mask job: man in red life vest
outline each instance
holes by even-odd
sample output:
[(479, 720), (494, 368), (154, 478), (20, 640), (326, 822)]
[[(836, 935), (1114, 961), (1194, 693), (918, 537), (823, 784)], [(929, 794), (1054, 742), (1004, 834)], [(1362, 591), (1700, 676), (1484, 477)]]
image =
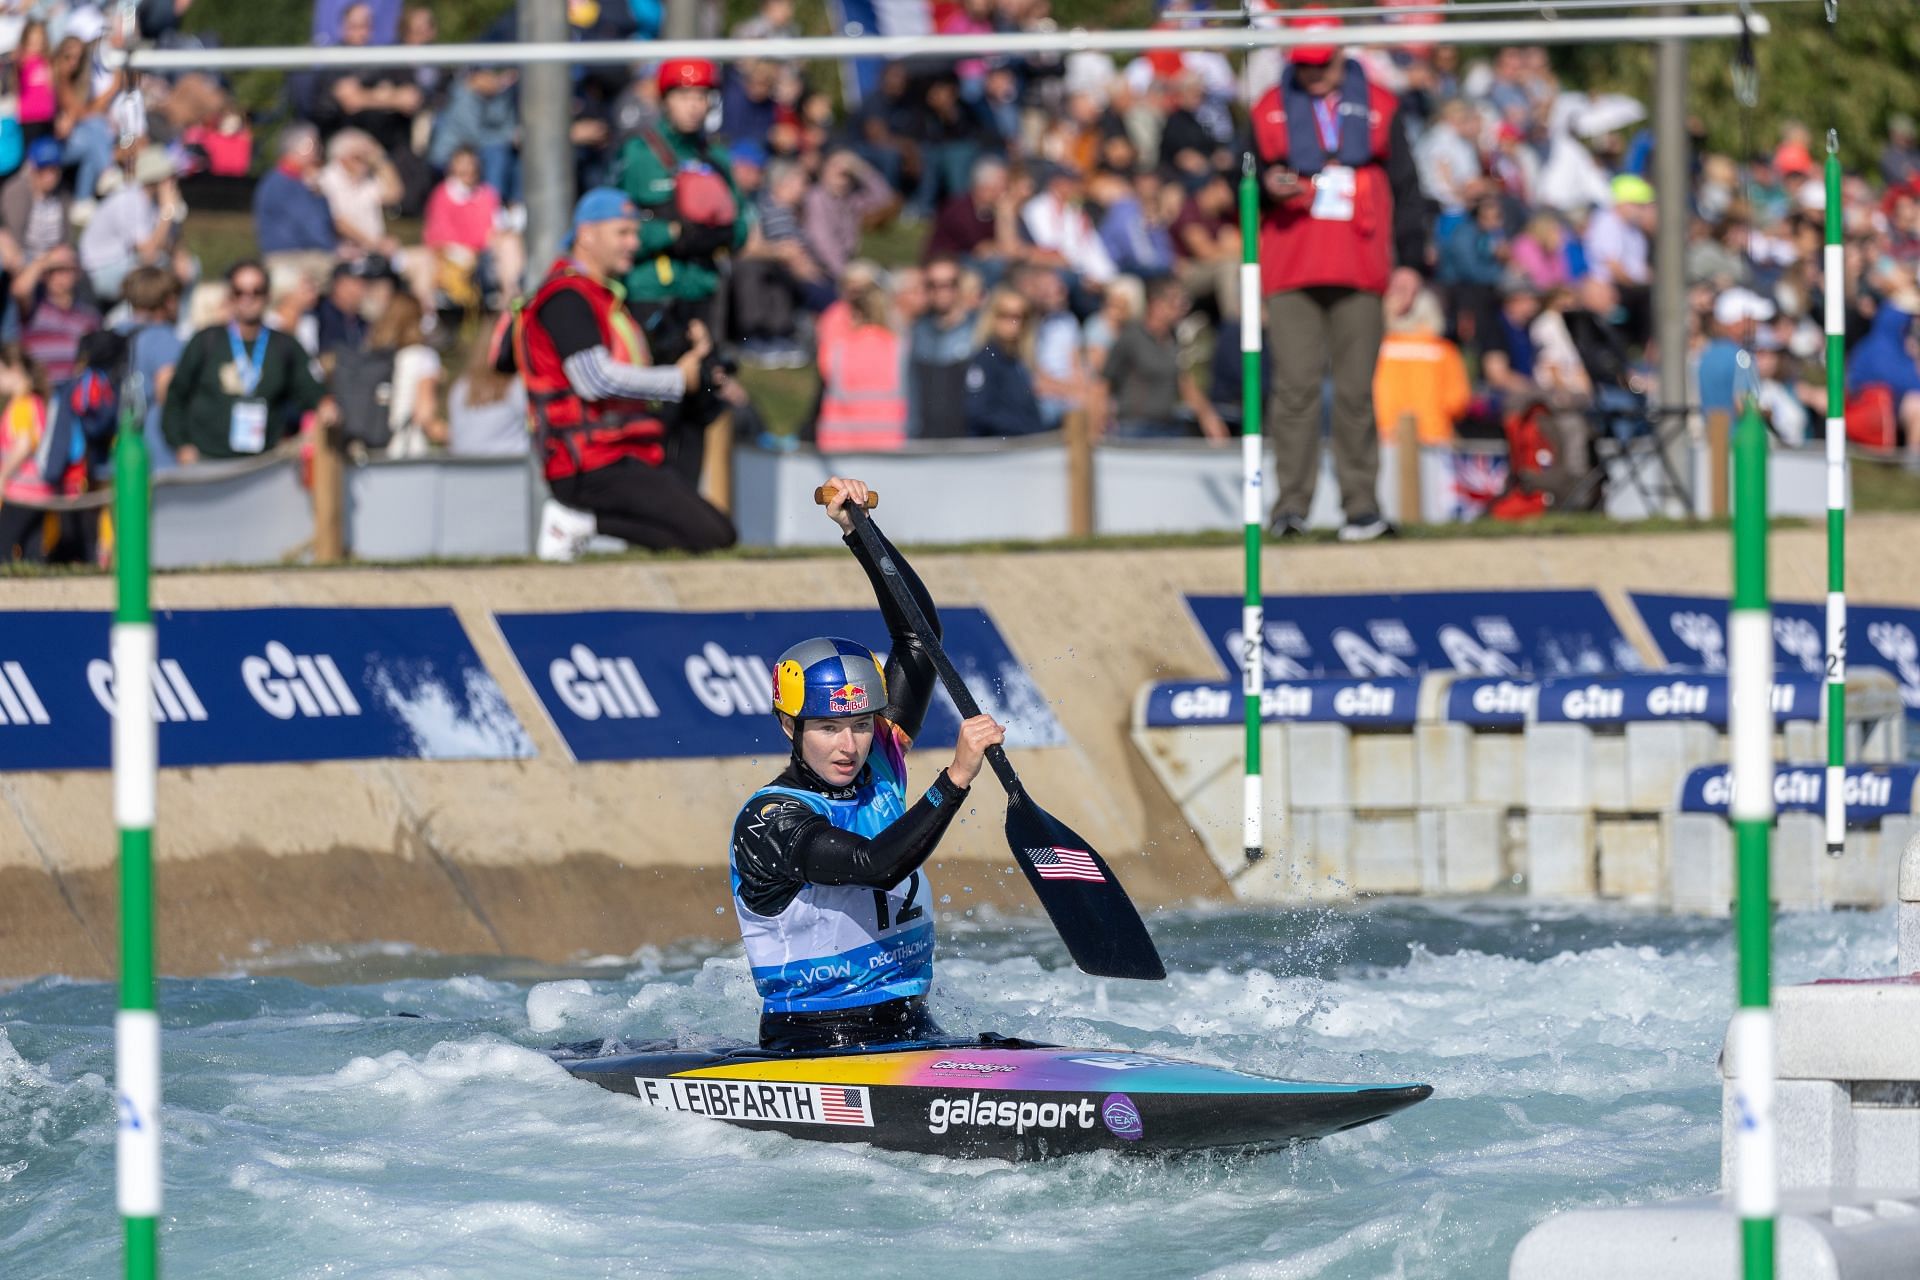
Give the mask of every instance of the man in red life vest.
[[(1319, 469), (1321, 385), (1332, 357), (1334, 459), (1345, 517), (1342, 540), (1365, 541), (1388, 532), (1376, 497), (1378, 442), (1370, 387), (1384, 328), (1383, 299), (1394, 276), (1418, 277), (1426, 264), (1427, 233), (1416, 171), (1394, 94), (1370, 83), (1361, 65), (1332, 44), (1295, 46), (1280, 83), (1253, 106), (1252, 123), (1263, 200), (1260, 252), (1268, 351), (1273, 356), (1273, 433), (1277, 458), (1278, 497), (1269, 531), (1279, 538), (1304, 533)], [(1310, 14), (1295, 21), (1299, 27), (1338, 27), (1336, 17)]]
[(692, 482), (665, 464), (668, 431), (658, 407), (708, 389), (711, 341), (703, 324), (691, 327), (692, 348), (672, 366), (649, 367), (646, 343), (624, 304), (623, 279), (631, 269), (639, 241), (637, 207), (623, 191), (598, 187), (579, 198), (564, 251), (519, 317), (513, 340), (553, 497), (543, 511), (537, 550), (542, 559), (571, 560), (596, 531), (651, 549), (711, 550), (733, 545), (737, 535), (729, 518), (702, 498)]

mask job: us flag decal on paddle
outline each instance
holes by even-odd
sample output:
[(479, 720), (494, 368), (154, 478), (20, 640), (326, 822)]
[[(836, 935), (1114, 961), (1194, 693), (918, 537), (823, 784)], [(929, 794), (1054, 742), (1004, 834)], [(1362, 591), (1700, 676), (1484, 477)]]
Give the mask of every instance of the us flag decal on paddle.
[(1025, 851), (1040, 877), (1051, 880), (1074, 880), (1105, 884), (1106, 880), (1089, 852), (1057, 846), (1044, 848), (1030, 848)]

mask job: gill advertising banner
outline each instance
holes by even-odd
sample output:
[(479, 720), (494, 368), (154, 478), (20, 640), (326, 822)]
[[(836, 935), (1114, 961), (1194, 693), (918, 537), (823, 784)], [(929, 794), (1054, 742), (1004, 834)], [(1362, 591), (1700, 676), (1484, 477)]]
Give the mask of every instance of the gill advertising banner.
[[(1729, 716), (1728, 679), (1724, 673), (1671, 672), (1655, 674), (1585, 678), (1555, 678), (1537, 682), (1500, 678), (1467, 678), (1454, 680), (1447, 690), (1446, 720), (1483, 729), (1518, 729), (1530, 721), (1581, 723), (1615, 727), (1629, 723), (1686, 720), (1725, 726)], [(1775, 679), (1771, 703), (1776, 722), (1819, 720), (1822, 683), (1815, 678), (1787, 671)]]
[[(1579, 676), (1644, 670), (1644, 663), (1620, 630), (1597, 593), (1587, 590), (1266, 596), (1263, 650), (1268, 685), (1316, 677), (1366, 678), (1407, 677), (1435, 670), (1475, 676)], [(1230, 676), (1237, 675), (1242, 647), (1240, 597), (1187, 596), (1187, 605)]]
[[(440, 760), (525, 758), (535, 754), (531, 742), (449, 608), (266, 608), (158, 612), (158, 654), (150, 712), (158, 723), (160, 764), (175, 767), (396, 757)], [(108, 768), (115, 693), (108, 646), (110, 615), (103, 611), (0, 611), (0, 771)]]
[[(786, 756), (788, 748), (773, 715), (771, 668), (786, 647), (815, 635), (840, 636), (866, 644), (884, 657), (888, 637), (877, 609), (734, 612), (617, 611), (495, 614), (495, 619), (515, 659), (575, 760), (597, 761), (724, 756)], [(944, 646), (983, 709), (1007, 726), (1009, 747), (1064, 746), (1066, 736), (1022, 663), (1017, 662), (990, 616), (979, 608), (942, 608)], [(952, 746), (960, 719), (943, 691), (937, 695), (916, 745)]]
[[(1407, 728), (1417, 721), (1419, 706), (1420, 677), (1371, 679), (1312, 678), (1265, 686), (1262, 696), (1262, 718), (1264, 723), (1339, 723), (1356, 727)], [(1201, 681), (1160, 682), (1148, 687), (1140, 710), (1140, 724), (1150, 728), (1242, 724), (1244, 716), (1244, 698), (1237, 683)]]
[[(1920, 770), (1913, 765), (1852, 765), (1844, 771), (1843, 796), (1848, 826), (1870, 826), (1890, 817), (1915, 813), (1915, 786)], [(1825, 769), (1817, 766), (1779, 766), (1773, 777), (1776, 807), (1780, 812), (1824, 813)], [(1730, 771), (1727, 766), (1704, 766), (1691, 771), (1681, 785), (1680, 812), (1724, 815), (1728, 812), (1733, 792)]]
[[(1629, 597), (1668, 663), (1708, 671), (1727, 670), (1726, 601), (1720, 598), (1633, 592)], [(1920, 609), (1858, 604), (1848, 601), (1848, 666), (1882, 668), (1897, 682), (1909, 717), (1920, 716)], [(1776, 671), (1825, 676), (1825, 604), (1775, 601), (1773, 608)]]

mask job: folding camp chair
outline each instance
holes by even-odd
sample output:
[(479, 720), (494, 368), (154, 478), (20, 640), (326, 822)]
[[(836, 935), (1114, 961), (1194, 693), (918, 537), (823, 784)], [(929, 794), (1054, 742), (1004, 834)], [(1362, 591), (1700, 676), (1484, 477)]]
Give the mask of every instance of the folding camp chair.
[(1583, 411), (1593, 428), (1593, 448), (1597, 465), (1583, 476), (1562, 505), (1570, 510), (1597, 504), (1602, 485), (1622, 482), (1638, 495), (1648, 515), (1657, 515), (1676, 505), (1683, 513), (1692, 513), (1694, 500), (1691, 487), (1673, 463), (1673, 447), (1690, 448), (1687, 427), (1690, 406), (1654, 406), (1637, 393), (1622, 388), (1601, 386), (1594, 404)]

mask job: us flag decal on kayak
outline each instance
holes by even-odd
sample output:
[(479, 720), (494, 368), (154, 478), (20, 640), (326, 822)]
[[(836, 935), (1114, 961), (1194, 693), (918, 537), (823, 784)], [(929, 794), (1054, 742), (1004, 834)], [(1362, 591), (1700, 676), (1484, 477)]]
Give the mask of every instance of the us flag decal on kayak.
[(1106, 879), (1088, 852), (1056, 846), (1048, 848), (1030, 848), (1025, 851), (1040, 877), (1051, 880), (1075, 880), (1105, 884)]
[(861, 1125), (871, 1125), (864, 1090), (856, 1087), (820, 1087), (823, 1117), (830, 1123)]
[(815, 1084), (707, 1078), (634, 1078), (635, 1092), (640, 1101), (655, 1108), (736, 1121), (762, 1121), (868, 1127), (873, 1126), (867, 1088), (852, 1086), (825, 1086)]

